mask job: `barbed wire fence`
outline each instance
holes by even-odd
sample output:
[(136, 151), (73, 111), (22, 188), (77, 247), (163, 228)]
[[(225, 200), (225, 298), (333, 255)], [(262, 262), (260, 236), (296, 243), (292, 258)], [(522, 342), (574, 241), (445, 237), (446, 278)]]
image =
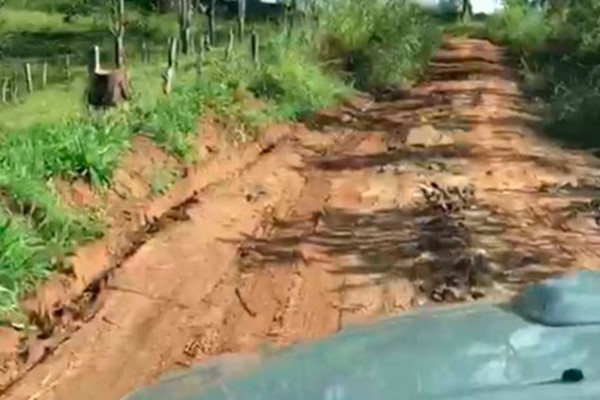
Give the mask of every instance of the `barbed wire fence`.
[[(4, 58), (0, 57), (0, 108), (25, 101), (28, 95), (41, 91), (57, 85), (67, 85), (86, 74), (89, 60), (89, 52), (71, 52), (48, 57), (8, 57)], [(133, 62), (142, 64), (150, 64), (158, 60), (165, 60), (167, 52), (167, 44), (163, 46), (145, 41), (134, 43), (129, 43), (127, 57), (129, 63)], [(104, 59), (113, 59), (110, 49), (103, 49), (102, 55)]]
[[(77, 52), (68, 52), (47, 57), (8, 57), (0, 52), (0, 108), (22, 103), (26, 100), (29, 95), (60, 85), (67, 85), (90, 74), (90, 49), (97, 45), (90, 42), (88, 50), (81, 50)], [(171, 49), (173, 43), (181, 41), (182, 37), (174, 36), (162, 45), (154, 41), (140, 39), (126, 44), (126, 63), (130, 66), (134, 64), (139, 65), (167, 65), (167, 72), (163, 73), (164, 86), (169, 88), (172, 84), (174, 73), (168, 74), (169, 69), (173, 70), (179, 63), (179, 53), (175, 58)], [(224, 36), (221, 41), (210, 37), (210, 31), (197, 31), (190, 37), (185, 56), (188, 61), (192, 60), (192, 64), (200, 76), (204, 59), (204, 54), (212, 49), (222, 51), (228, 60), (233, 50), (232, 31), (231, 26), (226, 39)], [(259, 66), (259, 40), (257, 32), (253, 30), (250, 36), (249, 45), (253, 64)], [(113, 47), (103, 41), (100, 52), (101, 58), (105, 60), (114, 60)], [(287, 21), (283, 28), (292, 30), (292, 25), (286, 28)], [(181, 43), (177, 43), (177, 47), (181, 48)]]

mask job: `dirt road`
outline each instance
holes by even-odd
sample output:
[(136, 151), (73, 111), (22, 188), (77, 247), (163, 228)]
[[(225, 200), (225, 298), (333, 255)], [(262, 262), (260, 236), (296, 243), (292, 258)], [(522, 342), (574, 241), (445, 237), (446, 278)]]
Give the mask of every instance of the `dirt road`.
[(425, 83), (406, 93), (377, 102), (360, 102), (342, 112), (324, 112), (314, 121), (313, 132), (299, 130), (239, 174), (198, 194), (196, 203), (186, 209), (190, 219), (164, 228), (127, 260), (110, 281), (101, 310), (52, 355), (10, 390), (4, 397), (22, 400), (45, 399), (112, 400), (156, 379), (164, 371), (180, 368), (219, 353), (256, 350), (264, 343), (283, 345), (330, 334), (349, 324), (358, 323), (437, 301), (452, 302), (507, 295), (521, 284), (564, 270), (596, 266), (600, 257), (596, 205), (589, 202), (600, 187), (597, 161), (583, 153), (565, 150), (535, 134), (536, 120), (523, 110), (522, 98), (499, 49), (484, 41), (452, 40), (438, 52)]

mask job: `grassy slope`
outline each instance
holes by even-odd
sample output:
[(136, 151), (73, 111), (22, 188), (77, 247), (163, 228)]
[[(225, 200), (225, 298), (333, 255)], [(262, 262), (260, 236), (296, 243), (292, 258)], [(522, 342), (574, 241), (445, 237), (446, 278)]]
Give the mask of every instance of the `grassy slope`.
[[(199, 77), (193, 58), (181, 59), (176, 78), (176, 89), (168, 99), (160, 94), (160, 74), (163, 69), (161, 60), (142, 65), (134, 52), (142, 38), (159, 47), (175, 29), (173, 17), (129, 13), (132, 23), (128, 33), (128, 52), (135, 97), (129, 108), (103, 116), (89, 115), (81, 103), (85, 82), (84, 67), (74, 69), (75, 79), (69, 83), (57, 83), (24, 99), (21, 103), (0, 107), (0, 129), (5, 132), (0, 138), (0, 248), (0, 316), (5, 318), (18, 310), (18, 299), (60, 265), (59, 261), (77, 245), (103, 234), (102, 220), (86, 211), (67, 209), (57, 196), (53, 183), (54, 179), (84, 179), (99, 187), (111, 185), (113, 172), (136, 132), (144, 132), (164, 148), (184, 161), (191, 162), (198, 118), (208, 109), (234, 119), (248, 134), (267, 121), (297, 119), (322, 107), (333, 104), (353, 92), (348, 83), (356, 82), (364, 88), (392, 85), (407, 85), (416, 78), (437, 41), (436, 31), (416, 9), (398, 0), (390, 0), (392, 9), (381, 3), (364, 0), (333, 0), (331, 9), (321, 11), (321, 29), (298, 28), (290, 39), (277, 28), (265, 25), (257, 26), (261, 36), (261, 64), (258, 68), (251, 63), (247, 44), (236, 46), (232, 59), (226, 60), (222, 48), (209, 52)], [(99, 18), (91, 15), (66, 24), (59, 13), (30, 9), (1, 9), (0, 37), (5, 54), (19, 60), (30, 57), (61, 55), (67, 51), (83, 55), (94, 43), (110, 43)], [(322, 62), (346, 58), (350, 54), (361, 62), (346, 65), (351, 80), (346, 82), (324, 68)], [(245, 91), (264, 100), (269, 106), (262, 110), (247, 111), (237, 99)], [(345, 39), (353, 26), (364, 26), (350, 41)], [(363, 13), (356, 13), (351, 5), (359, 7)]]
[[(0, 106), (0, 130), (12, 130), (26, 127), (34, 123), (58, 121), (83, 114), (85, 110), (82, 106), (82, 98), (86, 81), (86, 56), (92, 45), (99, 45), (103, 51), (102, 58), (103, 64), (111, 64), (112, 37), (106, 27), (106, 21), (102, 15), (80, 16), (69, 23), (63, 22), (63, 14), (36, 10), (16, 9), (5, 7), (0, 10), (0, 63), (0, 79), (17, 73), (20, 95), (25, 94), (25, 80), (22, 65), (25, 61), (32, 61), (34, 87), (41, 88), (41, 64), (43, 59), (49, 63), (49, 78), (50, 87), (45, 90), (37, 90), (16, 104)], [(167, 38), (176, 31), (176, 21), (172, 15), (159, 16), (130, 11), (128, 17), (130, 24), (126, 38), (126, 45), (130, 61), (135, 64), (132, 73), (134, 81), (143, 82), (137, 88), (142, 99), (154, 99), (158, 96), (160, 85), (161, 61), (165, 60)], [(151, 52), (152, 65), (142, 68), (140, 61), (141, 42), (147, 42)], [(67, 81), (64, 60), (66, 53), (71, 55), (72, 71), (73, 77), (72, 81)]]

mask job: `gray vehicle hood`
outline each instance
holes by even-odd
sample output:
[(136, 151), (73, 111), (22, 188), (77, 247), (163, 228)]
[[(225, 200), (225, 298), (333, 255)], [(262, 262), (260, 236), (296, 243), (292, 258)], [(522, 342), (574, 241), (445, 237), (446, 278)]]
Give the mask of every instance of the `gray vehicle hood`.
[[(523, 318), (508, 305), (486, 304), (472, 304), (461, 306), (423, 309), (372, 325), (352, 328), (324, 340), (301, 345), (274, 355), (236, 358), (228, 356), (169, 377), (155, 386), (142, 390), (128, 400), (153, 400), (158, 399), (189, 400), (388, 400), (453, 399), (457, 400), (532, 399), (542, 396), (546, 399), (600, 399), (600, 325), (594, 324), (560, 327), (543, 325)], [(586, 377), (580, 383), (560, 383), (563, 372), (571, 368), (580, 369)]]

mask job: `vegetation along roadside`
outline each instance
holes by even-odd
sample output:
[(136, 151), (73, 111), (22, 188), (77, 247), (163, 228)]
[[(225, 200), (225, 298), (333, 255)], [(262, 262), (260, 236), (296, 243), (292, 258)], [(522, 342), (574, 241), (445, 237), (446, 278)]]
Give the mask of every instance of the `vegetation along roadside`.
[(600, 71), (597, 66), (600, 59), (600, 3), (593, 0), (572, 1), (566, 0), (533, 1), (523, 0), (507, 0), (503, 13), (463, 24), (460, 30), (469, 35), (484, 37), (507, 46), (519, 65), (525, 92), (537, 101), (543, 115), (544, 131), (567, 146), (597, 150), (597, 137), (593, 128), (600, 123), (600, 115), (597, 111), (600, 106)]

